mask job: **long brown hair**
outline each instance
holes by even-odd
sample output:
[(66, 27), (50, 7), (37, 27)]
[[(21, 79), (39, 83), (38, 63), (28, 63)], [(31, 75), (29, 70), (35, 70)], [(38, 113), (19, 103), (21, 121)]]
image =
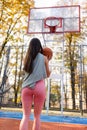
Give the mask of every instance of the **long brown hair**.
[(42, 53), (43, 53), (43, 48), (42, 48), (40, 40), (38, 38), (35, 38), (31, 39), (27, 52), (24, 60), (24, 68), (23, 69), (30, 74), (32, 73), (33, 69), (33, 62), (35, 58), (39, 52)]

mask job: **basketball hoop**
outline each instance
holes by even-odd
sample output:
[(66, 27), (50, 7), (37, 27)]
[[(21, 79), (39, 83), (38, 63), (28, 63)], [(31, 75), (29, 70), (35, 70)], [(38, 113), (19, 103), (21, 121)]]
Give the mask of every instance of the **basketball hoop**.
[(72, 5), (68, 6), (61, 6), (47, 7), (31, 8), (29, 14), (28, 24), (27, 33), (30, 34), (47, 34), (54, 33), (52, 34), (67, 33), (72, 33), (77, 32), (77, 33), (81, 31), (80, 28), (81, 28), (80, 11), (80, 5)]
[(57, 28), (61, 28), (62, 26), (62, 18), (52, 17), (47, 17), (44, 21), (44, 28), (49, 28), (50, 29), (50, 33), (55, 33)]

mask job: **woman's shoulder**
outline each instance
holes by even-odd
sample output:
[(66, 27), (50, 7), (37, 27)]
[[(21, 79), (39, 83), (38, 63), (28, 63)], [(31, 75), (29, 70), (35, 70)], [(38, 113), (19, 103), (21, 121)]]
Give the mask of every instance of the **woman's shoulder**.
[(40, 53), (38, 53), (39, 58), (40, 57), (44, 57), (44, 55)]
[(40, 53), (38, 53), (34, 61), (34, 63), (37, 62), (42, 61), (44, 59), (44, 55)]

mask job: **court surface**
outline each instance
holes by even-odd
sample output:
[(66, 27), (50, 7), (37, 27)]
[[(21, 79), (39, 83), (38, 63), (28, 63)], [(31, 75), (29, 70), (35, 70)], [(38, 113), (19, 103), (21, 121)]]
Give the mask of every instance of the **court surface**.
[[(61, 116), (55, 116), (41, 115), (41, 130), (87, 130), (87, 118), (71, 117), (65, 116), (67, 117)], [(0, 111), (0, 130), (19, 130), (19, 127), (20, 121), (22, 117), (22, 113), (18, 112), (6, 112)], [(29, 124), (29, 130), (32, 130), (33, 116), (33, 114), (31, 114)]]

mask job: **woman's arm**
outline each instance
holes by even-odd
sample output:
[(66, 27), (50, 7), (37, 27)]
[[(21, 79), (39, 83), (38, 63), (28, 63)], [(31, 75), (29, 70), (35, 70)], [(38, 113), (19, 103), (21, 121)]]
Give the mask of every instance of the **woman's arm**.
[(49, 68), (49, 62), (46, 56), (44, 56), (45, 62), (45, 64), (47, 76), (48, 78), (50, 76), (51, 72)]

